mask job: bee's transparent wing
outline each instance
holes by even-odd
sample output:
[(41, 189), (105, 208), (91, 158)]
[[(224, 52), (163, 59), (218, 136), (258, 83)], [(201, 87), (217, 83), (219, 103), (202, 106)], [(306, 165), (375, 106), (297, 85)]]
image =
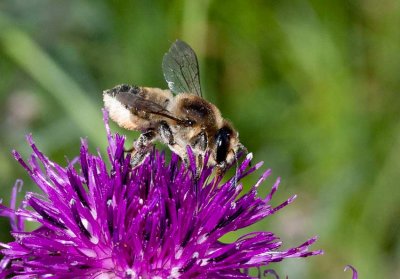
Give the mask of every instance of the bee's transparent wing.
[(191, 47), (183, 41), (177, 40), (171, 47), (168, 52), (164, 56), (162, 66), (165, 79), (166, 80), (171, 91), (176, 94), (181, 93), (191, 93), (202, 97), (200, 81), (200, 77), (197, 56)]

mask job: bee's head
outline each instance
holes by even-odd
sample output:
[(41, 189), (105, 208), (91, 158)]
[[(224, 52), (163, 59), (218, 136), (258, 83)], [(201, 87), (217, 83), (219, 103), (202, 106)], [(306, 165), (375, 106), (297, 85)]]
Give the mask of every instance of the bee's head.
[(235, 131), (230, 123), (224, 120), (224, 125), (218, 130), (215, 136), (215, 160), (218, 166), (222, 166), (227, 164), (231, 164), (235, 160), (237, 155), (240, 150), (247, 152), (246, 148), (239, 142), (239, 137), (238, 132)]

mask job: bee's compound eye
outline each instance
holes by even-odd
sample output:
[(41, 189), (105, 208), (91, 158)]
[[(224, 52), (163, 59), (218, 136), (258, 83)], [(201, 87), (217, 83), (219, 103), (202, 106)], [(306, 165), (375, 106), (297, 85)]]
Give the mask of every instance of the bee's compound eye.
[(222, 128), (217, 132), (216, 139), (216, 160), (218, 164), (219, 164), (226, 160), (226, 158), (228, 154), (230, 142), (231, 130), (226, 128)]

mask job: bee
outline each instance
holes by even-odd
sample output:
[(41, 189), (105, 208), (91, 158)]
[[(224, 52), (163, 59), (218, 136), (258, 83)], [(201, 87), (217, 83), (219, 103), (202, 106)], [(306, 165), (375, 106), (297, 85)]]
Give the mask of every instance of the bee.
[(164, 76), (169, 88), (165, 90), (157, 88), (141, 87), (123, 84), (103, 92), (104, 105), (110, 116), (120, 127), (141, 132), (140, 136), (135, 140), (131, 149), (131, 166), (136, 166), (141, 163), (152, 148), (157, 140), (168, 146), (174, 152), (179, 155), (185, 163), (189, 162), (186, 146), (190, 146), (195, 157), (197, 168), (201, 168), (205, 154), (210, 151), (208, 165), (217, 166), (219, 170), (223, 170), (235, 160), (239, 150), (246, 150), (239, 140), (239, 135), (230, 122), (222, 117), (221, 113), (217, 107), (203, 98), (200, 83), (200, 76), (197, 56), (191, 47), (181, 40), (177, 40), (163, 57), (162, 68)]

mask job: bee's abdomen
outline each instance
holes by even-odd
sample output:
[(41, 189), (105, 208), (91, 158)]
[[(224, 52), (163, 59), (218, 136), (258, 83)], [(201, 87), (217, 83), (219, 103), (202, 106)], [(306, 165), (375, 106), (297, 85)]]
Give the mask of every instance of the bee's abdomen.
[(103, 98), (105, 107), (109, 114), (110, 118), (114, 121), (121, 127), (130, 130), (144, 130), (150, 125), (149, 121), (138, 116), (133, 113), (132, 106), (135, 102), (138, 95), (141, 91), (140, 87), (123, 84), (110, 89), (103, 92)]

